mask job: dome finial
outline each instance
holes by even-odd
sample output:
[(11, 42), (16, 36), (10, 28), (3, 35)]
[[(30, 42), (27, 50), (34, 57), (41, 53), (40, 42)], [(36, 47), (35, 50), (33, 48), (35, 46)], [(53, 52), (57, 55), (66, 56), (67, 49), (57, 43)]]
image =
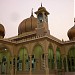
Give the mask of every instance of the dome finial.
[(33, 16), (33, 7), (31, 11), (31, 16)]
[(41, 8), (42, 6), (42, 1), (41, 3)]

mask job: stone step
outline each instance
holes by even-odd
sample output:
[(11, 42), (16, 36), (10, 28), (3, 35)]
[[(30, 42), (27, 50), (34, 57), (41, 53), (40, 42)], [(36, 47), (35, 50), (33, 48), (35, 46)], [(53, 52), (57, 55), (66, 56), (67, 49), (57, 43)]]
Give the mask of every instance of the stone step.
[(19, 75), (23, 75), (24, 74), (28, 75), (29, 73), (29, 71), (17, 71), (16, 74)]
[[(37, 71), (32, 71), (32, 75), (46, 75), (46, 72), (44, 70), (41, 70)], [(28, 71), (18, 71), (17, 70), (16, 75), (29, 75), (30, 72)]]
[(38, 75), (36, 74), (40, 75), (39, 74), (43, 75), (47, 73), (46, 72), (45, 70), (41, 70), (37, 71), (32, 71), (32, 74)]

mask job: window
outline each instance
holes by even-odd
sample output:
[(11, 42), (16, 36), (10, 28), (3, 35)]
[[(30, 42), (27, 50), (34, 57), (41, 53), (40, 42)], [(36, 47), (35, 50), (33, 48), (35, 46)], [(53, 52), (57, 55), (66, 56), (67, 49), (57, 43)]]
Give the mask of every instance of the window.
[(72, 72), (75, 72), (75, 47), (71, 47), (68, 53), (68, 57), (67, 55), (68, 61), (67, 60), (68, 63), (68, 70)]

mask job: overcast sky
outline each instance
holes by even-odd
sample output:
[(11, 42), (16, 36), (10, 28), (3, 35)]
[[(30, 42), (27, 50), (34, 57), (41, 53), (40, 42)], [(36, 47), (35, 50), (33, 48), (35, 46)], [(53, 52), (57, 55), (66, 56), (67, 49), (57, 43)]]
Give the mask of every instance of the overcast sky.
[[(6, 38), (16, 36), (18, 33), (18, 27), (21, 21), (29, 17), (30, 17), (32, 8), (33, 8), (33, 10), (34, 12), (38, 10), (38, 9), (41, 5), (41, 1), (44, 8), (45, 7), (50, 14), (48, 17), (50, 34), (60, 39), (60, 40), (65, 39), (63, 40), (68, 40), (67, 33), (68, 30), (74, 25), (74, 21), (73, 21), (75, 16), (74, 11), (75, 11), (74, 8), (75, 10), (74, 6), (75, 8), (74, 3), (75, 3), (74, 0), (0, 0), (0, 23), (4, 25), (6, 33), (5, 36)], [(35, 13), (34, 16), (36, 17)]]

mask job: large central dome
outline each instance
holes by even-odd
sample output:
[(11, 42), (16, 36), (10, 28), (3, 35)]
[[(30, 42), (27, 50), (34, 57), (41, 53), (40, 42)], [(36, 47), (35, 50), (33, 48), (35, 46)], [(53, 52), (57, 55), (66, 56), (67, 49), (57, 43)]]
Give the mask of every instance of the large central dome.
[(18, 35), (24, 33), (28, 32), (36, 30), (34, 29), (37, 28), (37, 18), (36, 18), (32, 15), (31, 14), (30, 18), (28, 18), (22, 21), (19, 26), (18, 29)]

